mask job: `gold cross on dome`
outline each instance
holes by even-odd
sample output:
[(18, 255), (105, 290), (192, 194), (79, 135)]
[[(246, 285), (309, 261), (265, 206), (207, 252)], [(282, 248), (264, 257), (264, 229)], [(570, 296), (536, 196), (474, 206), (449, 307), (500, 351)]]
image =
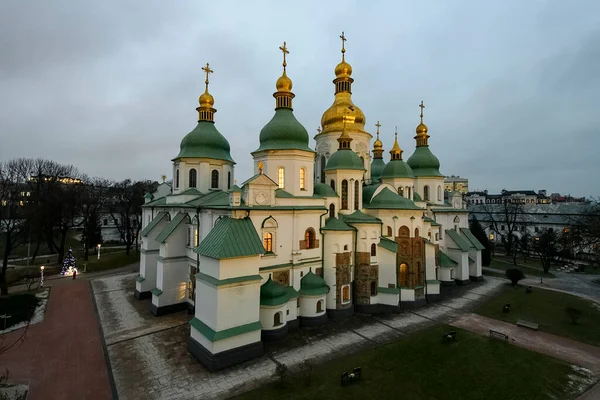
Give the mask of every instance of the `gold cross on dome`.
[(379, 122), (378, 120), (377, 123), (375, 125), (377, 128), (377, 132), (375, 133), (379, 134), (379, 128), (382, 126)]
[(202, 67), (202, 70), (205, 71), (206, 75), (205, 85), (206, 83), (207, 87), (209, 83), (209, 74), (214, 72), (214, 71), (210, 69), (209, 64), (208, 62), (205, 67)]
[(425, 107), (423, 102), (422, 100), (419, 106), (421, 108), (420, 119), (421, 117), (421, 121), (422, 123), (423, 114), (423, 110)]
[(282, 47), (281, 45), (279, 48), (283, 53), (283, 66), (285, 71), (286, 65), (287, 67), (286, 59), (286, 55), (289, 54), (289, 51), (286, 45), (286, 44), (285, 40)]
[(347, 40), (344, 34), (344, 32), (343, 31), (341, 35), (340, 36), (340, 37), (342, 41), (342, 53), (345, 53), (345, 41)]

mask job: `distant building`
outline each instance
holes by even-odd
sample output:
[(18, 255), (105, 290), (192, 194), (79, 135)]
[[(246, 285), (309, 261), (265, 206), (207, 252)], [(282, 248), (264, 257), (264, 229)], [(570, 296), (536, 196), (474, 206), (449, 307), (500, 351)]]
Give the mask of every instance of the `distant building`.
[(553, 202), (553, 198), (546, 196), (546, 190), (539, 190), (537, 193), (532, 190), (502, 190), (500, 194), (489, 194), (487, 190), (483, 191), (478, 191), (468, 192), (464, 197), (468, 205), (489, 204), (501, 204), (505, 202), (511, 203), (528, 204), (549, 204)]
[(444, 180), (444, 190), (447, 192), (452, 192), (457, 191), (463, 194), (468, 193), (468, 179), (463, 177), (453, 175), (451, 176), (446, 176)]

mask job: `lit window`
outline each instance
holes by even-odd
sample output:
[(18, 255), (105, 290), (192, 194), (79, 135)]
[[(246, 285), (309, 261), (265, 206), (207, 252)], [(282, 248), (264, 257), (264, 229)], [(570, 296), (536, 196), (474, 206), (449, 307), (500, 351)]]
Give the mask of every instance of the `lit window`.
[(347, 302), (350, 301), (350, 286), (348, 285), (346, 285), (342, 287), (342, 300), (343, 302)]
[(195, 237), (194, 241), (196, 248), (199, 244), (199, 231), (196, 227), (195, 232)]
[(303, 168), (301, 168), (300, 171), (300, 188), (301, 190), (305, 190), (305, 178), (306, 170)]
[(272, 238), (272, 233), (268, 232), (264, 234), (263, 241), (264, 248), (267, 253), (272, 253), (272, 242), (273, 236)]
[(316, 247), (315, 234), (315, 233), (314, 229), (310, 228), (308, 228), (305, 232), (305, 248), (307, 249), (311, 249)]
[(569, 228), (567, 227), (566, 226), (563, 230), (564, 233), (568, 233), (569, 232)]
[(285, 187), (285, 172), (284, 167), (279, 167), (278, 170), (278, 184), (280, 189), (284, 189)]
[(494, 236), (495, 237), (493, 233), (490, 233), (489, 236), (489, 240), (494, 240)]

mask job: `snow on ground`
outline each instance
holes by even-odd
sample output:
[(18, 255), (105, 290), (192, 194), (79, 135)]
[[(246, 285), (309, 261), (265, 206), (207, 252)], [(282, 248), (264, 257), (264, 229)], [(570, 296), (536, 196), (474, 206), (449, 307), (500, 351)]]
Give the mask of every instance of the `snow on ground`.
[[(48, 300), (50, 289), (43, 289), (45, 290), (38, 291), (35, 295), (40, 301), (34, 312), (34, 313), (29, 323), (31, 325), (36, 324), (43, 321)], [(27, 325), (27, 320), (20, 323), (10, 327), (5, 330), (0, 330), (0, 334), (11, 332), (15, 330), (23, 328)]]

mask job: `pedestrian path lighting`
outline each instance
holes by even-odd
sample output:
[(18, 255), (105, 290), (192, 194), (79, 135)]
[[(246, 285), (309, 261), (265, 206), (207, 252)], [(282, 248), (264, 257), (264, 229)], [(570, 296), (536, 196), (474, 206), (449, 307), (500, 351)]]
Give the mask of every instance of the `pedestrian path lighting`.
[(97, 257), (99, 261), (100, 258), (100, 254), (101, 244), (97, 244)]
[(42, 266), (40, 268), (40, 274), (41, 272), (40, 279), (40, 287), (43, 287), (44, 281), (44, 270), (45, 268), (46, 267)]

